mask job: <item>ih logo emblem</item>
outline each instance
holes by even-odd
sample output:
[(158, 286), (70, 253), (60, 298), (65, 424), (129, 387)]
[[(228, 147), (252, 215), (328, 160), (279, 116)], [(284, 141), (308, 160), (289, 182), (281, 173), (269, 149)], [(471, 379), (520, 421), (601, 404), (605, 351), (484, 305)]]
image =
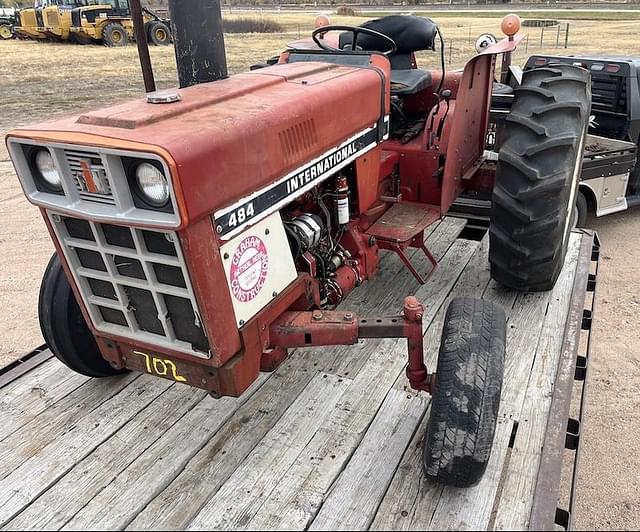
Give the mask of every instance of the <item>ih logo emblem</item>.
[(96, 194), (105, 194), (109, 193), (109, 188), (106, 176), (106, 172), (101, 168), (96, 169), (91, 166), (91, 160), (80, 160), (81, 175), (78, 175), (78, 181), (82, 191)]

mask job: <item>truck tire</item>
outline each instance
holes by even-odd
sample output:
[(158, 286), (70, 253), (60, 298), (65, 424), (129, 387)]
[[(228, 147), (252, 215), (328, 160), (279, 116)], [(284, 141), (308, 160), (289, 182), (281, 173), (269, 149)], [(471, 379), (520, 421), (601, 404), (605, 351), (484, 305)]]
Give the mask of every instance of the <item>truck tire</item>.
[(104, 27), (102, 32), (103, 36), (102, 40), (104, 45), (108, 47), (115, 47), (126, 46), (128, 42), (128, 37), (126, 29), (119, 23), (115, 22), (110, 22)]
[(171, 31), (169, 27), (164, 23), (160, 21), (154, 21), (149, 24), (148, 32), (149, 36), (149, 40), (154, 44), (160, 46), (165, 46), (171, 44)]
[(40, 290), (38, 308), (41, 330), (46, 343), (56, 357), (63, 363), (75, 372), (91, 377), (106, 377), (126, 372), (126, 370), (118, 370), (112, 367), (107, 361), (103, 359), (93, 336), (85, 321), (57, 254), (53, 254), (44, 274)]
[(591, 102), (590, 77), (588, 71), (572, 65), (552, 65), (527, 71), (523, 75), (521, 86), (516, 89), (512, 108), (505, 120), (504, 140), (500, 148), (492, 199), (489, 260), (493, 279), (510, 288), (523, 291), (545, 291), (553, 287), (563, 265), (569, 238), (581, 170), (583, 150)]
[(572, 218), (572, 229), (586, 227), (587, 216), (588, 214), (588, 202), (583, 192), (584, 191), (579, 190), (577, 194), (576, 203), (574, 210)]
[(430, 415), (424, 440), (423, 459), (423, 470), (427, 477), (440, 483), (457, 487), (469, 487), (478, 483), (487, 467), (496, 427), (503, 375), (506, 337), (506, 318), (502, 308), (491, 302), (469, 298), (459, 298), (453, 300), (447, 309), (438, 358), (435, 387), (432, 398)]

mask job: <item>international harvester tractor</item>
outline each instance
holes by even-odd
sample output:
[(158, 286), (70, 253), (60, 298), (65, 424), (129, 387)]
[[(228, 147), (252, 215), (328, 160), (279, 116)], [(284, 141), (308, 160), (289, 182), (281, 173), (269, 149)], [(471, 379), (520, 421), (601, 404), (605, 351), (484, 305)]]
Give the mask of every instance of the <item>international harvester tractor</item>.
[[(389, 16), (357, 26), (318, 26), (311, 37), (284, 51), (274, 65), (199, 85), (195, 58), (184, 52), (180, 14), (172, 12), (179, 73), (192, 68), (193, 76), (178, 89), (149, 93), (145, 98), (9, 132), (6, 144), (28, 201), (39, 207), (56, 249), (42, 281), (39, 310), (44, 338), (55, 355), (75, 372), (101, 378), (133, 369), (208, 390), (213, 396), (240, 396), (263, 371), (273, 371), (293, 348), (353, 344), (364, 338), (407, 338), (407, 376), (412, 388), (433, 394), (431, 413), (424, 441), (424, 473), (445, 484), (467, 487), (478, 482), (487, 465), (497, 419), (505, 351), (505, 312), (490, 301), (455, 298), (447, 309), (436, 372), (429, 372), (423, 362), (423, 305), (409, 294), (401, 310), (386, 317), (355, 315), (343, 302), (352, 290), (377, 274), (382, 249), (395, 252), (418, 281), (424, 282), (428, 274), (414, 266), (408, 249), (417, 248), (435, 269), (436, 261), (425, 245), (424, 230), (443, 217), (464, 190), (493, 191), (489, 254), (492, 278), (513, 290), (540, 291), (552, 288), (564, 263), (589, 113), (589, 74), (579, 66), (551, 64), (525, 72), (507, 119), (498, 164), (487, 163), (484, 151), (496, 56), (513, 52), (518, 42), (519, 19), (511, 14), (501, 24), (507, 37), (470, 59), (462, 71), (445, 71), (442, 36), (433, 20), (414, 16)], [(415, 52), (435, 49), (438, 42), (444, 68), (424, 71), (416, 66)]]

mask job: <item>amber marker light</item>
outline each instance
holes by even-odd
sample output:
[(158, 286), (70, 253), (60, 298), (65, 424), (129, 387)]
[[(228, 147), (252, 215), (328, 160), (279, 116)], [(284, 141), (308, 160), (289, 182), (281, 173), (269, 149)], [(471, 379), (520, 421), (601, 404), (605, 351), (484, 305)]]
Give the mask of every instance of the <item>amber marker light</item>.
[(504, 34), (508, 36), (511, 41), (521, 28), (521, 20), (519, 16), (515, 14), (507, 14), (503, 19), (501, 25), (501, 29)]
[(318, 15), (315, 19), (314, 24), (314, 28), (317, 28), (316, 29), (321, 27), (330, 25), (330, 20), (328, 19), (330, 18), (325, 15)]

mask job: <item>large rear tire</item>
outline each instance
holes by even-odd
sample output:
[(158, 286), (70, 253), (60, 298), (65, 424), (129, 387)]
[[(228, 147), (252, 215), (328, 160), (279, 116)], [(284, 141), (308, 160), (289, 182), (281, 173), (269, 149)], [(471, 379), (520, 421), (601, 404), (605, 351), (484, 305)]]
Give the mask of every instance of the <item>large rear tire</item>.
[(101, 355), (99, 349), (92, 334), (85, 321), (57, 254), (54, 254), (46, 268), (40, 290), (38, 310), (41, 330), (46, 343), (57, 358), (71, 369), (81, 374), (91, 377), (106, 377), (126, 372), (113, 368)]
[(492, 302), (468, 298), (453, 299), (447, 310), (437, 365), (436, 382), (431, 405), (431, 410), (424, 441), (423, 468), (426, 476), (441, 483), (458, 487), (470, 487), (479, 482), (487, 466), (492, 447), (497, 421), (503, 374), (506, 338), (506, 318), (502, 308)]
[(576, 201), (591, 101), (589, 72), (572, 65), (553, 65), (524, 72), (521, 86), (516, 89), (512, 109), (506, 119), (502, 145), (500, 149), (493, 193), (490, 229), (490, 259), (492, 277), (505, 286), (522, 291), (544, 291), (553, 287), (564, 263)]

